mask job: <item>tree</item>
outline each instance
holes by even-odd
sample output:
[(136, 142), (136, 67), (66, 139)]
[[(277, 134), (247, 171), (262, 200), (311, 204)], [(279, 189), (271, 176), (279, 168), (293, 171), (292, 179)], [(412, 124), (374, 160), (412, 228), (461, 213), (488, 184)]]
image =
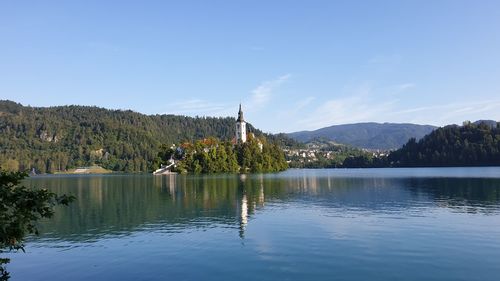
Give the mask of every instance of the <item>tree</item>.
[[(0, 169), (0, 253), (11, 251), (24, 250), (23, 240), (27, 234), (34, 234), (38, 235), (38, 230), (35, 224), (39, 219), (52, 217), (54, 213), (54, 206), (59, 205), (67, 205), (75, 199), (73, 196), (61, 195), (59, 196), (45, 189), (31, 189), (21, 185), (20, 184), (23, 179), (27, 177), (27, 173), (15, 172), (7, 172)], [(0, 259), (0, 280), (6, 280), (10, 277), (3, 265), (10, 261), (7, 259)]]
[(407, 167), (434, 166), (495, 166), (500, 165), (500, 131), (499, 126), (489, 125), (483, 122), (476, 123), (464, 122), (464, 126), (452, 125), (437, 129), (428, 135), (418, 141), (411, 139), (401, 148), (390, 153), (388, 160), (395, 166)]
[[(226, 173), (249, 172), (276, 172), (286, 170), (288, 166), (283, 152), (277, 144), (269, 144), (265, 138), (259, 139), (256, 138), (250, 139), (245, 143), (241, 143), (235, 145), (228, 141), (223, 142), (213, 137), (205, 139), (193, 143), (187, 142), (180, 144), (179, 149), (183, 152), (174, 154), (174, 159), (177, 166), (176, 171), (182, 173)], [(157, 159), (161, 160), (161, 156), (168, 152), (167, 146), (161, 146)], [(157, 164), (168, 164), (164, 161)]]

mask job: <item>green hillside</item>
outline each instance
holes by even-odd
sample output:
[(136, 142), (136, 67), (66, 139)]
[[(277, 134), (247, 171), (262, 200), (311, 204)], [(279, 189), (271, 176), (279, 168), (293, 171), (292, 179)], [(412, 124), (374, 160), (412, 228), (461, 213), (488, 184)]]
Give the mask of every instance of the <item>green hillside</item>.
[[(146, 115), (131, 111), (113, 110), (87, 106), (29, 107), (10, 101), (0, 101), (0, 165), (7, 169), (24, 171), (34, 169), (39, 173), (51, 173), (83, 166), (99, 165), (107, 169), (116, 171), (135, 172), (151, 170), (161, 144), (170, 144), (185, 141), (193, 141), (207, 137), (214, 137), (224, 140), (231, 140), (235, 133), (235, 118), (191, 117), (171, 115)], [(269, 140), (284, 143), (294, 142), (282, 136), (267, 135)], [(250, 125), (250, 130), (257, 135), (264, 134)]]
[(452, 125), (437, 129), (430, 134), (418, 141), (411, 139), (400, 149), (391, 153), (388, 158), (389, 164), (393, 166), (405, 167), (426, 166), (500, 166), (500, 123), (493, 124), (491, 121), (483, 122), (479, 121), (474, 123), (469, 123), (462, 126)]

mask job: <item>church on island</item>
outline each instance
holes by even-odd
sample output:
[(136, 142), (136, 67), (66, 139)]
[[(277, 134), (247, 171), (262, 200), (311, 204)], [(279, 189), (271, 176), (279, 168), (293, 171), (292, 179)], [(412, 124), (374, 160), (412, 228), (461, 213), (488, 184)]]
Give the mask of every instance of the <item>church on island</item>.
[(244, 121), (242, 108), (240, 102), (239, 108), (237, 121), (236, 119), (236, 137), (235, 139), (236, 143), (245, 143), (247, 139), (247, 135), (246, 124), (248, 124)]
[(223, 173), (281, 171), (288, 167), (284, 158), (284, 154), (279, 153), (280, 149), (276, 144), (270, 145), (270, 149), (264, 150), (264, 136), (256, 137), (253, 133), (248, 130), (252, 128), (245, 120), (243, 115), (242, 106), (240, 103), (235, 125), (235, 134), (234, 138), (221, 141), (214, 137), (208, 137), (192, 142), (187, 141), (177, 145), (173, 144), (169, 147), (163, 146), (163, 150), (159, 152), (160, 168), (154, 171), (153, 174), (158, 175), (172, 174), (177, 172), (186, 173)]

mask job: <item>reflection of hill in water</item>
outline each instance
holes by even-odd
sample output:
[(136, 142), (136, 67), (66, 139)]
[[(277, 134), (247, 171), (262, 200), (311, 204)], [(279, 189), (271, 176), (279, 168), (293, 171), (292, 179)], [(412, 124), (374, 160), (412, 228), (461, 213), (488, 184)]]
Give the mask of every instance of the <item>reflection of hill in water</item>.
[(132, 231), (137, 228), (146, 228), (160, 224), (180, 230), (191, 227), (205, 227), (215, 224), (223, 224), (238, 228), (242, 222), (241, 213), (241, 205), (245, 203), (245, 213), (250, 214), (263, 203), (263, 186), (259, 185), (257, 181), (241, 181), (238, 176), (206, 177), (190, 177), (173, 175), (162, 177), (126, 175), (128, 176), (49, 177), (32, 180), (31, 184), (41, 187), (48, 187), (55, 192), (75, 195), (78, 199), (71, 206), (59, 208), (54, 217), (40, 226), (44, 236), (61, 236), (84, 234), (88, 235), (115, 234), (122, 234)]
[(319, 204), (328, 208), (334, 208), (368, 210), (373, 212), (430, 206), (435, 207), (463, 208), (468, 212), (483, 212), (487, 213), (499, 209), (500, 195), (500, 179), (490, 178), (407, 178), (385, 178), (379, 177), (375, 178), (333, 177), (298, 177), (289, 180), (292, 184), (291, 190), (296, 193), (290, 200), (298, 200), (313, 204)]
[(500, 179), (488, 178), (484, 179), (478, 178), (416, 178), (407, 181), (407, 186), (413, 196), (417, 196), (424, 194), (428, 196), (441, 207), (447, 207), (471, 213), (491, 213), (499, 210), (500, 194)]
[(426, 208), (451, 208), (460, 212), (476, 212), (485, 214), (498, 211), (500, 199), (500, 179), (415, 178), (340, 178), (329, 176), (315, 176), (249, 175), (193, 176), (174, 175), (162, 177), (155, 177), (147, 175), (115, 175), (111, 176), (80, 176), (42, 177), (30, 180), (30, 183), (39, 187), (49, 187), (53, 192), (77, 195), (78, 200), (69, 207), (58, 210), (54, 218), (44, 223), (40, 228), (46, 237), (74, 240), (96, 239), (104, 235), (120, 235), (143, 229), (165, 230), (174, 232), (194, 228), (221, 225), (235, 229), (243, 236), (248, 217), (254, 215), (255, 210), (263, 207), (265, 202), (272, 203), (269, 209), (292, 204), (299, 206), (315, 206), (340, 215), (347, 213), (351, 215), (360, 212), (371, 214), (379, 214), (404, 211), (410, 209), (424, 212)]

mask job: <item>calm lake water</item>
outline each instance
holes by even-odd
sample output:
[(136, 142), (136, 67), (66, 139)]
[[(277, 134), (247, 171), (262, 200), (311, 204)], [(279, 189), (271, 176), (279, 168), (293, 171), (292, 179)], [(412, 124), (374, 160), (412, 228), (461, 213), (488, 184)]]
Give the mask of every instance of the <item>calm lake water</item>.
[(14, 280), (298, 280), (500, 280), (500, 168), (421, 168), (415, 169), (354, 169), (290, 170), (280, 174), (195, 176), (108, 175), (104, 176), (55, 176), (30, 178), (26, 184), (50, 189), (56, 192), (76, 195), (77, 201), (69, 207), (57, 209), (56, 217), (41, 224), (42, 236), (29, 238), (25, 253), (10, 254), (11, 262), (8, 267)]

